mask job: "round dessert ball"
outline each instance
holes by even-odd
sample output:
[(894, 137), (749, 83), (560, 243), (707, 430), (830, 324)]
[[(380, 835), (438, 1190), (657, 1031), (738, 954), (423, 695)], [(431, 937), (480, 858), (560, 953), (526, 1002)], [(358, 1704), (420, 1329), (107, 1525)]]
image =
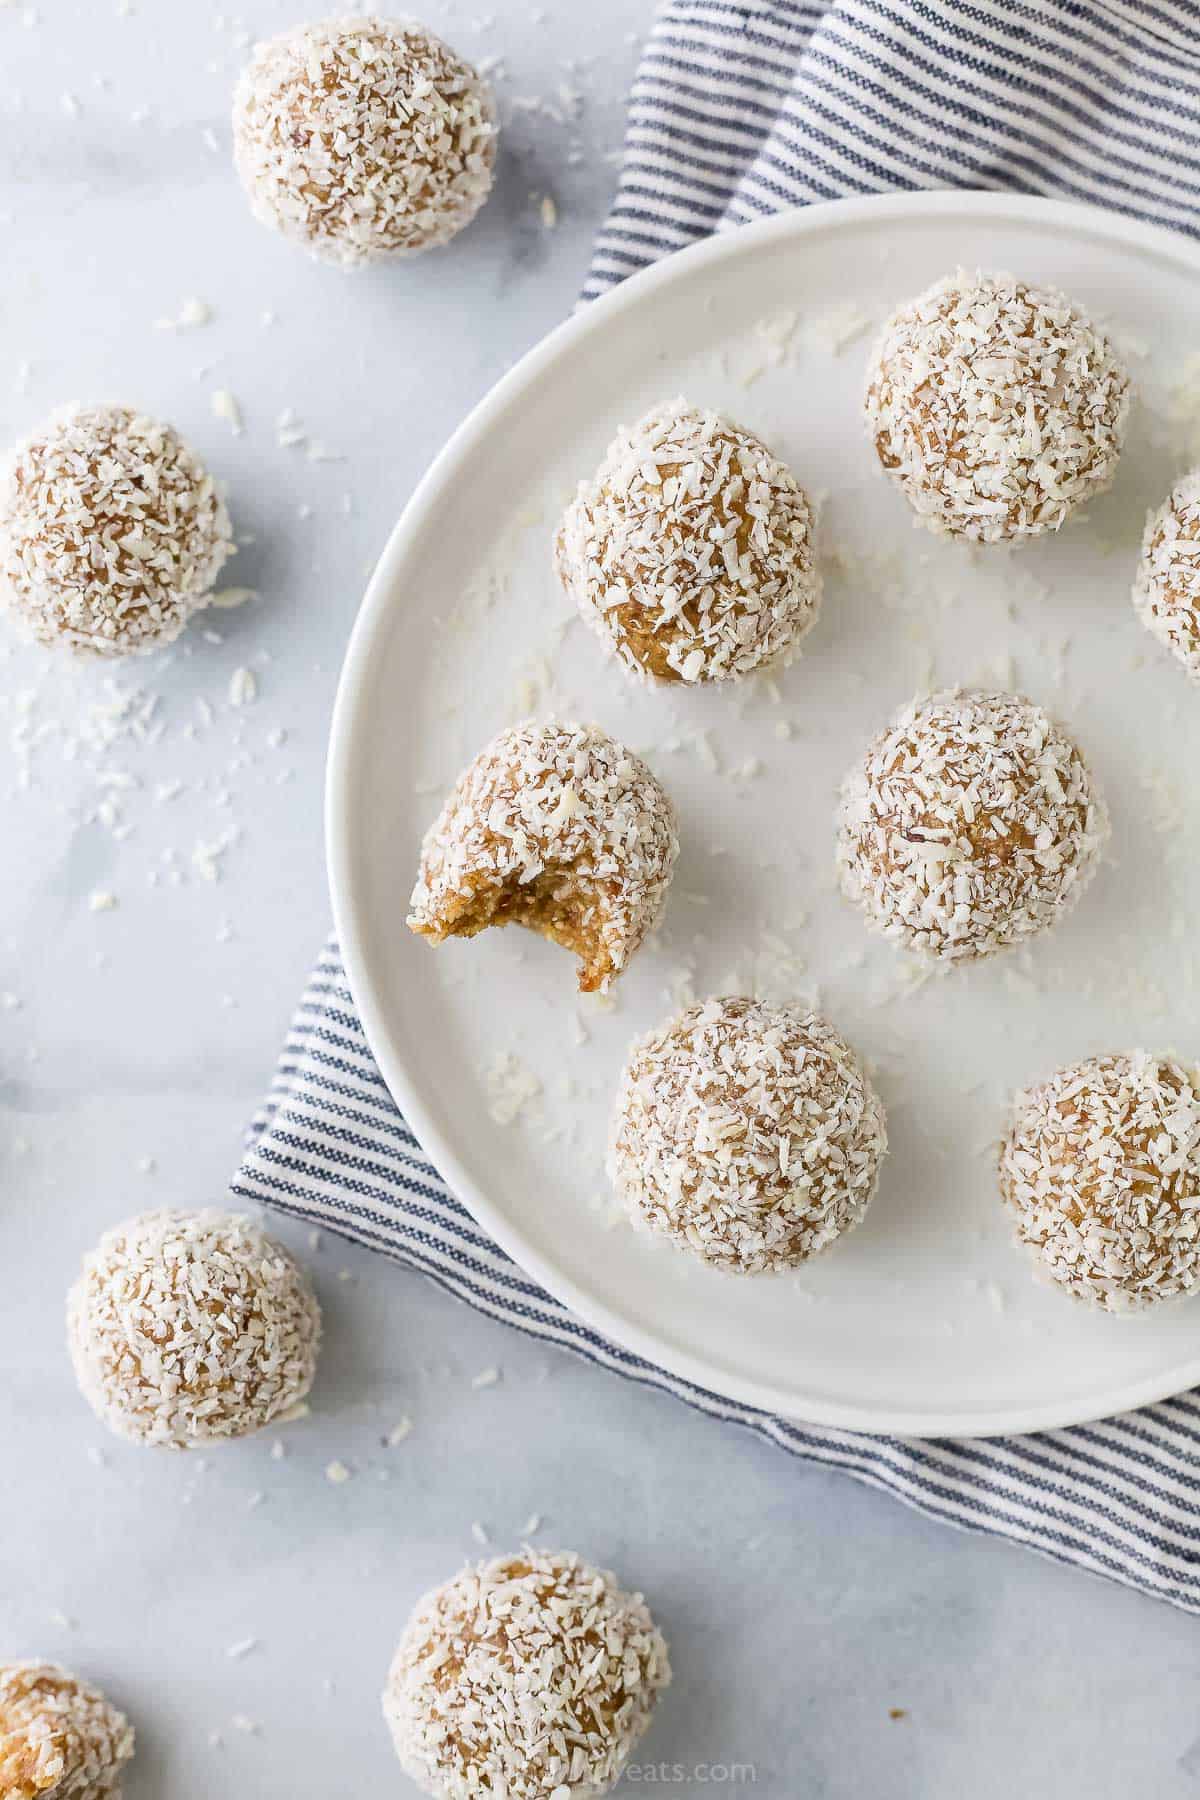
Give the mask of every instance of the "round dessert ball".
[(1121, 451), (1130, 401), (1130, 378), (1110, 341), (1083, 310), (1054, 288), (1032, 286), (1009, 275), (971, 275), (961, 269), (897, 311), (886, 325), (869, 362), (865, 406), (866, 424), (883, 468), (906, 495), (919, 521), (935, 533), (983, 543), (1028, 539), (1059, 528), (1071, 512), (1111, 485)]
[(1175, 484), (1163, 505), (1148, 518), (1143, 541), (1142, 554), (1133, 590), (1133, 604), (1142, 623), (1181, 663), (1193, 681), (1200, 681), (1200, 467), (1185, 475)]
[(840, 804), (837, 857), (842, 890), (886, 937), (926, 956), (949, 961), (978, 958), (1051, 928), (1077, 899), (1096, 869), (1109, 832), (1106, 809), (1079, 749), (1037, 705), (1017, 694), (948, 689), (908, 705), (844, 780)]
[(262, 43), (237, 84), (233, 112), (235, 165), (256, 217), (318, 258), (346, 267), (422, 251), (447, 242), (473, 218), (491, 191), (496, 150), (496, 114), (490, 91), (475, 69), (419, 24), (361, 15), (292, 28)]
[(1053, 1280), (1077, 1298), (1114, 1313), (1133, 1311), (1190, 1294), (1200, 1282), (1200, 1071), (1173, 1058), (1136, 1053), (1096, 1057), (1059, 1070), (1049, 1080), (1018, 1095), (1000, 1163), (1000, 1190), (1015, 1219), (1018, 1236)]
[(0, 1665), (0, 1794), (7, 1800), (119, 1800), (122, 1772), (134, 1754), (134, 1732), (127, 1719), (95, 1689), (54, 1664), (25, 1661)]
[(321, 1314), (307, 1277), (283, 1248), (245, 1217), (215, 1210), (192, 1212), (160, 1210), (144, 1214), (108, 1232), (86, 1259), (68, 1300), (68, 1343), (80, 1389), (98, 1417), (120, 1436), (138, 1443), (183, 1449), (250, 1434), (289, 1413), (307, 1394), (313, 1382), (321, 1332)]
[(99, 406), (62, 410), (11, 454), (0, 477), (0, 591), (17, 623), (39, 643), (112, 656), (156, 650), (173, 640), (206, 600), (234, 545), (228, 513), (209, 473), (171, 427), (125, 407)]
[(678, 852), (675, 812), (666, 792), (641, 759), (596, 726), (550, 722), (543, 725), (527, 722), (500, 732), (466, 768), (425, 838), (407, 924), (435, 945), (452, 936), (470, 937), (490, 926), (521, 924), (578, 956), (580, 990), (606, 989), (659, 919)]
[(731, 679), (787, 657), (816, 620), (820, 598), (810, 503), (792, 473), (757, 437), (710, 410), (701, 410), (680, 398), (656, 408), (615, 438), (592, 482), (582, 482), (557, 535), (555, 557), (559, 579), (585, 619), (630, 673), (640, 679), (691, 684)]
[(634, 1043), (621, 1078), (610, 1142), (608, 1172), (634, 1223), (648, 1225), (716, 1267), (749, 1274), (803, 1264), (860, 1222), (873, 1195), (887, 1141), (884, 1109), (856, 1055), (829, 1022), (814, 1012), (799, 1012), (745, 998), (714, 998), (692, 1007)]
[(403, 1769), (424, 1791), (440, 1800), (476, 1800), (483, 1795), (504, 1795), (509, 1800), (563, 1800), (564, 1796), (601, 1796), (614, 1786), (671, 1676), (666, 1645), (640, 1595), (623, 1592), (613, 1575), (590, 1567), (576, 1555), (528, 1550), (466, 1569), (419, 1601), (396, 1651), (383, 1696), (383, 1709)]

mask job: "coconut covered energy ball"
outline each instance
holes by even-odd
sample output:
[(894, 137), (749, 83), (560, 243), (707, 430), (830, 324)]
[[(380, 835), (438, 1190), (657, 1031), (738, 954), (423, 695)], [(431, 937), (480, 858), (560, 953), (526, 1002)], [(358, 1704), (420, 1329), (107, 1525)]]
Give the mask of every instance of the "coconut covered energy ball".
[(257, 218), (318, 258), (347, 267), (418, 252), (446, 243), (473, 218), (490, 193), (496, 152), (496, 114), (490, 90), (475, 69), (422, 26), (366, 14), (297, 27), (261, 43), (238, 84), (232, 109), (236, 169)]
[(420, 1600), (394, 1654), (382, 1706), (402, 1767), (424, 1792), (441, 1800), (478, 1800), (490, 1794), (512, 1800), (582, 1800), (610, 1792), (651, 1718), (660, 1693), (671, 1681), (667, 1647), (640, 1595), (623, 1592), (613, 1575), (590, 1567), (576, 1555), (528, 1550), (467, 1569)]
[(609, 1176), (631, 1216), (719, 1268), (752, 1274), (804, 1263), (861, 1221), (875, 1189), (879, 1165), (887, 1147), (884, 1109), (855, 1053), (829, 1022), (814, 1012), (798, 1012), (744, 998), (718, 998), (694, 1006), (634, 1043), (620, 1082), (609, 1149)]
[(55, 1664), (26, 1661), (0, 1665), (0, 1794), (7, 1800), (120, 1800), (122, 1772), (134, 1754), (134, 1731), (126, 1718), (98, 1691)]
[(11, 454), (0, 477), (0, 596), (23, 631), (42, 644), (111, 656), (155, 650), (172, 641), (208, 596), (234, 545), (228, 512), (207, 471), (171, 427), (125, 407), (99, 406), (61, 411)]
[(695, 684), (739, 677), (791, 653), (817, 617), (821, 589), (814, 556), (812, 508), (793, 474), (756, 436), (714, 413), (678, 399), (651, 410), (633, 429), (618, 433), (592, 481), (582, 483), (562, 522), (554, 552), (559, 579), (587, 622), (630, 672), (641, 679)]
[(1008, 275), (972, 275), (960, 270), (899, 309), (886, 325), (869, 361), (865, 402), (866, 425), (883, 468), (906, 495), (919, 522), (938, 534), (984, 543), (1026, 539), (1057, 530), (1073, 511), (1110, 486), (1120, 457), (1130, 400), (1130, 379), (1112, 344), (1083, 310), (1054, 288), (1033, 286)]
[(678, 851), (675, 811), (663, 788), (641, 760), (598, 727), (553, 722), (543, 725), (528, 722), (502, 731), (467, 767), (425, 838), (407, 924), (435, 945), (452, 936), (470, 937), (491, 926), (522, 924), (578, 956), (580, 990), (603, 989), (620, 972), (659, 918)]
[(245, 1217), (215, 1210), (188, 1212), (163, 1210), (144, 1214), (108, 1232), (88, 1255), (67, 1302), (68, 1342), (80, 1389), (98, 1417), (120, 1436), (138, 1443), (182, 1449), (249, 1434), (288, 1414), (307, 1395), (314, 1377), (321, 1332), (320, 1310), (307, 1277), (283, 1248)]
[(1039, 706), (1017, 694), (948, 689), (910, 704), (875, 741), (842, 785), (836, 858), (842, 890), (887, 938), (928, 956), (949, 961), (978, 958), (1051, 928), (1077, 899), (1095, 871), (1108, 836), (1107, 811), (1079, 749)]
[(1052, 1279), (1075, 1297), (1111, 1312), (1129, 1312), (1190, 1294), (1200, 1282), (1200, 1072), (1172, 1057), (1136, 1053), (1096, 1057), (1058, 1071), (1049, 1080), (1018, 1095), (1000, 1163), (1000, 1186), (1020, 1237)]
[(1175, 484), (1163, 505), (1148, 518), (1143, 540), (1142, 554), (1133, 590), (1133, 605), (1144, 627), (1179, 660), (1192, 680), (1200, 682), (1200, 467), (1185, 475)]

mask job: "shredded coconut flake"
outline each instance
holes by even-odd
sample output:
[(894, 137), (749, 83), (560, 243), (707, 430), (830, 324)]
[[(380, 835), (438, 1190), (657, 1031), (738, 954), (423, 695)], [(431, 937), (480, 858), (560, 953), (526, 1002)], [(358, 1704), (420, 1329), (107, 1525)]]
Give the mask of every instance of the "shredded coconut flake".
[(887, 324), (870, 360), (865, 403), (866, 424), (883, 467), (906, 495), (920, 522), (936, 533), (985, 542), (1030, 538), (1059, 528), (1071, 512), (1111, 485), (1122, 446), (1130, 401), (1130, 379), (1112, 345), (1086, 314), (1057, 289), (1033, 287), (1008, 275), (971, 275), (961, 270), (900, 309)]
[(885, 936), (931, 957), (953, 960), (984, 956), (1051, 927), (1078, 897), (1095, 871), (1109, 831), (1106, 809), (1077, 746), (1036, 705), (1019, 695), (948, 689), (909, 705), (871, 747), (843, 784), (839, 814), (838, 867), (843, 890)]
[(110, 656), (157, 649), (174, 639), (205, 598), (234, 547), (228, 514), (208, 474), (171, 427), (119, 406), (64, 410), (12, 454), (0, 479), (0, 594), (25, 630), (39, 642)]
[(1178, 481), (1161, 507), (1147, 518), (1141, 558), (1133, 590), (1133, 605), (1145, 628), (1181, 662), (1192, 681), (1200, 681), (1200, 468), (1195, 468)]
[(609, 1148), (609, 1177), (632, 1217), (721, 1268), (752, 1273), (794, 1266), (814, 1256), (861, 1220), (871, 1199), (887, 1143), (884, 1110), (854, 1052), (824, 1017), (734, 997), (698, 1003), (634, 1044), (621, 1078)]
[(508, 1800), (552, 1800), (555, 1795), (601, 1795), (614, 1786), (671, 1676), (667, 1648), (640, 1595), (622, 1592), (612, 1575), (588, 1567), (573, 1555), (528, 1551), (469, 1568), (419, 1602), (396, 1651), (382, 1702), (402, 1767), (425, 1790), (449, 1800), (474, 1800), (482, 1794), (504, 1794)]
[(349, 268), (369, 260), (418, 252), (447, 241), (472, 219), (491, 191), (496, 149), (496, 115), (490, 91), (475, 70), (432, 34), (418, 26), (365, 15), (290, 29), (260, 45), (239, 82), (234, 100), (234, 150), (236, 166), (256, 217), (319, 257)]
[(0, 1664), (0, 1793), (8, 1800), (120, 1800), (121, 1775), (134, 1752), (134, 1732), (127, 1719), (97, 1690), (56, 1665), (31, 1661)]
[(464, 772), (424, 841), (419, 876), (410, 902), (409, 927), (437, 944), (454, 935), (472, 935), (492, 924), (522, 923), (574, 951), (581, 958), (580, 987), (586, 992), (602, 987), (623, 968), (659, 918), (678, 851), (675, 814), (666, 793), (643, 762), (597, 727), (550, 722), (543, 726), (528, 722), (500, 733)]
[(563, 519), (554, 550), (559, 578), (587, 621), (630, 673), (641, 679), (692, 684), (735, 677), (789, 657), (816, 619), (820, 597), (810, 503), (791, 472), (755, 436), (718, 415), (677, 399), (655, 409), (613, 441), (593, 481), (582, 483)]
[(1200, 1283), (1200, 1071), (1173, 1058), (1135, 1053), (1094, 1058), (1059, 1070), (1050, 1080), (1017, 1096), (1013, 1122), (1000, 1159), (1000, 1184), (1021, 1240), (1035, 1252), (1039, 1266), (1075, 1297), (1112, 1312), (1124, 1313), (1190, 1294)]
[(68, 1300), (68, 1338), (77, 1380), (92, 1409), (114, 1432), (133, 1441), (179, 1448), (247, 1434), (289, 1414), (310, 1390), (320, 1341), (320, 1311), (306, 1277), (281, 1247), (243, 1217), (215, 1211), (189, 1213), (156, 1210), (109, 1231), (87, 1258)]

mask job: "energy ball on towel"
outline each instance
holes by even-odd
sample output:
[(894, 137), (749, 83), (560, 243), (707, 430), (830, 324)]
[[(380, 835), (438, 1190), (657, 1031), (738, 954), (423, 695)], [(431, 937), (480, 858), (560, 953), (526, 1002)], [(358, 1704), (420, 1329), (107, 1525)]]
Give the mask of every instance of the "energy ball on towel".
[(735, 678), (788, 655), (815, 621), (820, 599), (810, 503), (793, 475), (757, 437), (718, 415), (679, 399), (651, 410), (635, 427), (616, 436), (592, 482), (582, 482), (557, 535), (555, 557), (559, 579), (590, 625), (636, 678), (694, 684)]
[(609, 1173), (634, 1222), (646, 1224), (720, 1268), (752, 1274), (802, 1264), (860, 1222), (875, 1190), (879, 1163), (887, 1148), (885, 1112), (856, 1055), (826, 1019), (749, 999), (728, 998), (697, 1004), (634, 1044), (621, 1079), (609, 1149)]
[(496, 152), (496, 114), (490, 90), (475, 69), (419, 24), (361, 15), (292, 28), (262, 43), (238, 82), (233, 107), (234, 161), (256, 217), (314, 255), (347, 268), (444, 244), (471, 221), (490, 193)]
[(949, 961), (978, 958), (1051, 928), (1079, 896), (1094, 872), (1109, 833), (1106, 809), (1079, 749), (1038, 706), (1017, 694), (948, 689), (908, 705), (842, 784), (836, 861), (843, 891), (885, 936), (927, 956)]
[(134, 1753), (134, 1731), (126, 1718), (97, 1690), (54, 1664), (26, 1661), (0, 1665), (0, 1794), (7, 1800), (120, 1800), (121, 1775)]
[(9, 456), (0, 479), (0, 596), (25, 632), (41, 643), (112, 656), (155, 650), (172, 641), (207, 597), (234, 544), (227, 510), (206, 470), (170, 426), (123, 407), (101, 406), (62, 410)]
[(1056, 289), (1032, 286), (1007, 275), (971, 275), (961, 269), (897, 311), (885, 327), (869, 363), (865, 404), (866, 422), (881, 464), (905, 494), (921, 523), (936, 533), (984, 543), (1026, 539), (1057, 530), (1072, 511), (1110, 486), (1121, 451), (1130, 400), (1130, 379), (1110, 341), (1082, 310)]
[(1190, 1294), (1200, 1282), (1200, 1072), (1172, 1058), (1137, 1053), (1096, 1057), (1058, 1071), (1048, 1081), (1017, 1096), (1013, 1122), (1000, 1157), (1000, 1191), (1015, 1217), (1017, 1233), (1054, 1281), (1081, 1300), (1118, 1314)]
[(1133, 604), (1142, 623), (1182, 664), (1193, 681), (1200, 681), (1200, 467), (1185, 475), (1176, 483), (1163, 505), (1148, 517), (1143, 543), (1142, 555), (1133, 590)]
[(245, 1217), (215, 1210), (189, 1212), (161, 1210), (144, 1214), (108, 1232), (88, 1255), (68, 1300), (68, 1345), (81, 1391), (99, 1418), (117, 1434), (134, 1442), (182, 1449), (247, 1435), (284, 1416), (307, 1396), (314, 1377), (321, 1332), (321, 1314), (307, 1277), (283, 1248)]
[(527, 722), (500, 732), (465, 770), (425, 838), (407, 924), (436, 945), (451, 936), (469, 937), (493, 925), (521, 924), (578, 955), (580, 990), (604, 989), (623, 968), (660, 916), (678, 851), (675, 811), (662, 786), (641, 760), (598, 727), (552, 722), (543, 725)]
[(591, 1568), (575, 1555), (527, 1550), (465, 1570), (419, 1601), (395, 1654), (383, 1697), (383, 1709), (401, 1765), (422, 1790), (440, 1800), (475, 1800), (502, 1794), (509, 1800), (548, 1800), (605, 1795), (617, 1782), (671, 1675), (666, 1645), (640, 1595), (623, 1592), (611, 1574)]

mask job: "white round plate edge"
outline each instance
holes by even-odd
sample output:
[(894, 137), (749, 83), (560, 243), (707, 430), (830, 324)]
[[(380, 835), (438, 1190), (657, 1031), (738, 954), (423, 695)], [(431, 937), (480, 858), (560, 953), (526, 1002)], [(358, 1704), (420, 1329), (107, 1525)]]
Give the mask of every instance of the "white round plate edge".
[(350, 834), (355, 725), (367, 667), (389, 614), (406, 554), (459, 461), (485, 439), (506, 407), (596, 331), (673, 282), (690, 279), (699, 267), (735, 259), (774, 239), (802, 238), (818, 232), (960, 212), (974, 222), (989, 213), (1008, 222), (1083, 232), (1183, 266), (1200, 277), (1200, 250), (1176, 233), (1093, 206), (1002, 192), (963, 189), (905, 193), (825, 202), (775, 216), (702, 240), (646, 268), (569, 318), (527, 352), (481, 399), (436, 456), (399, 517), (374, 569), (351, 633), (338, 683), (330, 730), (325, 793), (326, 856), (334, 925), (348, 981), (370, 1049), (397, 1105), (447, 1186), (507, 1255), (589, 1327), (652, 1366), (713, 1395), (792, 1421), (875, 1435), (915, 1438), (990, 1437), (1057, 1429), (1136, 1409), (1200, 1385), (1200, 1355), (1125, 1387), (1109, 1386), (1066, 1410), (1060, 1403), (983, 1413), (859, 1407), (796, 1394), (710, 1368), (580, 1288), (531, 1246), (465, 1169), (450, 1139), (435, 1124), (410, 1078), (377, 993), (355, 901)]

